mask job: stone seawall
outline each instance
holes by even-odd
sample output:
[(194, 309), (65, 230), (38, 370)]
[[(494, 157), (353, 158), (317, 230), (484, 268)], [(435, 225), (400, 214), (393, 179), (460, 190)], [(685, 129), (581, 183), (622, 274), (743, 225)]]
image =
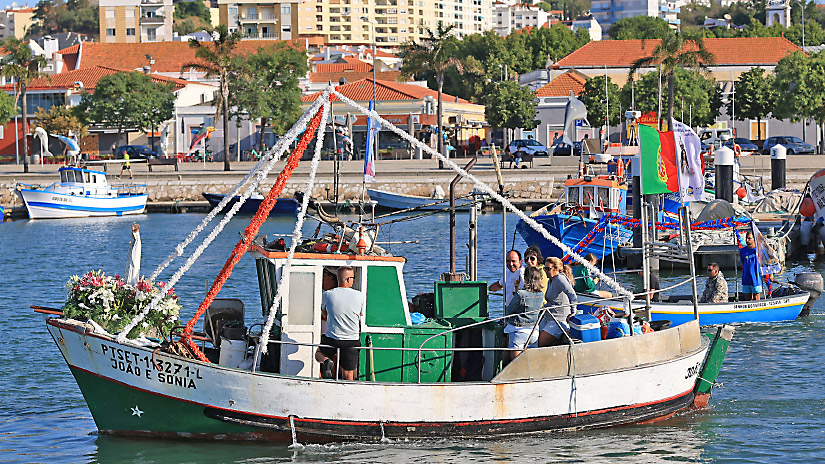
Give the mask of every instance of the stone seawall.
[[(149, 196), (149, 202), (176, 201), (196, 201), (203, 200), (201, 192), (228, 193), (238, 180), (209, 177), (202, 179), (167, 179), (149, 180), (145, 188)], [(535, 200), (549, 200), (556, 197), (560, 191), (560, 185), (555, 185), (554, 177), (528, 178), (508, 178), (505, 182), (505, 190), (509, 191), (512, 199)], [(449, 181), (428, 179), (398, 179), (385, 182), (371, 183), (368, 187), (399, 193), (429, 197), (438, 185), (448, 194)], [(342, 181), (339, 185), (339, 195), (342, 200), (356, 200), (361, 198), (362, 184)], [(14, 183), (0, 183), (0, 204), (5, 205), (21, 204), (19, 198), (14, 192)], [(312, 193), (313, 198), (325, 200), (329, 191), (329, 197), (333, 195), (334, 184), (331, 180), (319, 179), (316, 183)], [(281, 197), (292, 197), (295, 192), (305, 188), (306, 179), (297, 179), (288, 183)], [(456, 192), (460, 195), (465, 195), (473, 189), (473, 184), (465, 180), (458, 184)], [(259, 190), (264, 194), (269, 191), (274, 183), (274, 179), (268, 179)], [(488, 179), (483, 179), (491, 185), (495, 184)]]

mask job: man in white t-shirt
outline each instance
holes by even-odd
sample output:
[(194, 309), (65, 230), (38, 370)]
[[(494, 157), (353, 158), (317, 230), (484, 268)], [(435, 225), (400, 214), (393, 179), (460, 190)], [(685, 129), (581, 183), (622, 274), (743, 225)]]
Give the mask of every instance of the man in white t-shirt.
[(523, 277), (524, 269), (522, 266), (522, 258), (520, 252), (516, 250), (512, 250), (507, 253), (506, 262), (507, 271), (505, 283), (500, 280), (490, 284), (489, 291), (495, 292), (504, 289), (505, 305), (509, 303), (510, 300), (517, 291), (523, 287)]
[(358, 362), (358, 348), (360, 344), (360, 321), (364, 306), (364, 297), (362, 293), (352, 288), (355, 277), (353, 268), (349, 266), (340, 266), (337, 271), (338, 287), (325, 291), (322, 298), (322, 316), (326, 318), (327, 324), (326, 333), (322, 335), (321, 343), (330, 347), (320, 347), (316, 353), (316, 358), (322, 365), (321, 374), (322, 378), (334, 378), (335, 359), (340, 352), (338, 363), (342, 371), (342, 379), (347, 380), (354, 380)]

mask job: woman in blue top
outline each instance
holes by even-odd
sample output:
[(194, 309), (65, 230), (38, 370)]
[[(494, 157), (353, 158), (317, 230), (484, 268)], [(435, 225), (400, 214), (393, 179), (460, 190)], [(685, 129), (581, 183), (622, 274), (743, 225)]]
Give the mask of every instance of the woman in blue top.
[(761, 282), (761, 276), (756, 245), (753, 233), (750, 230), (746, 235), (746, 247), (740, 248), (740, 257), (743, 268), (742, 281), (742, 291), (745, 300), (759, 300), (762, 289)]
[(536, 267), (527, 267), (524, 271), (524, 288), (517, 291), (510, 300), (505, 311), (505, 315), (512, 316), (505, 319), (507, 324), (504, 330), (509, 339), (508, 348), (519, 351), (508, 351), (510, 360), (518, 356), (525, 347), (535, 345), (539, 337), (539, 330), (537, 326), (539, 311), (542, 307), (544, 299), (544, 294), (542, 287), (542, 271)]

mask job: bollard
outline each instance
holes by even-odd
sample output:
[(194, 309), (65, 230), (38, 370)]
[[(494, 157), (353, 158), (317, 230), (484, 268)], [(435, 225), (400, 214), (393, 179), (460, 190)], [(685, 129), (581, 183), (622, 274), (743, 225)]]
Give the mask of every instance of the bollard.
[(733, 172), (735, 155), (733, 150), (724, 146), (714, 152), (714, 162), (716, 174), (715, 199), (723, 199), (729, 202), (733, 203)]
[(771, 186), (772, 190), (786, 187), (786, 161), (787, 151), (784, 146), (777, 144), (770, 149), (771, 161)]

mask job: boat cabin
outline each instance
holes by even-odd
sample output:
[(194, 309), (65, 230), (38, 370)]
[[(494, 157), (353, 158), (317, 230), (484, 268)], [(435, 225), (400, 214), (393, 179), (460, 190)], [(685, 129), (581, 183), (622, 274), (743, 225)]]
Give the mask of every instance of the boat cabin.
[(566, 204), (591, 219), (597, 219), (607, 213), (626, 214), (627, 186), (622, 179), (614, 175), (584, 175), (580, 177), (568, 179), (564, 182)]
[(114, 196), (118, 193), (109, 186), (105, 172), (76, 167), (63, 167), (59, 169), (60, 181), (60, 187), (65, 193), (77, 195), (94, 196)]
[[(361, 322), (361, 346), (375, 349), (360, 351), (357, 379), (367, 381), (400, 382), (452, 382), (458, 372), (469, 373), (467, 380), (488, 380), (492, 378), (496, 352), (492, 351), (485, 358), (480, 350), (470, 359), (453, 359), (453, 346), (494, 347), (496, 324), (451, 332), (443, 332), (487, 319), (487, 282), (436, 282), (431, 299), (431, 312), (425, 322), (413, 324), (403, 276), (403, 269), (406, 259), (402, 257), (314, 252), (295, 253), (289, 277), (289, 296), (276, 315), (277, 328), (272, 331), (269, 352), (274, 354), (269, 362), (261, 361), (262, 369), (288, 375), (319, 378), (320, 364), (314, 360), (316, 345), (320, 344), (325, 324), (321, 319), (321, 300), (323, 291), (336, 286), (336, 282), (325, 275), (334, 276), (339, 266), (351, 266), (356, 274), (353, 288), (364, 293), (365, 306)], [(278, 283), (283, 276), (288, 253), (284, 251), (270, 251), (254, 243), (249, 250), (255, 257), (264, 318), (275, 300)]]

